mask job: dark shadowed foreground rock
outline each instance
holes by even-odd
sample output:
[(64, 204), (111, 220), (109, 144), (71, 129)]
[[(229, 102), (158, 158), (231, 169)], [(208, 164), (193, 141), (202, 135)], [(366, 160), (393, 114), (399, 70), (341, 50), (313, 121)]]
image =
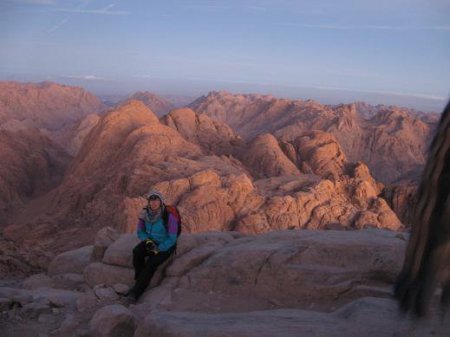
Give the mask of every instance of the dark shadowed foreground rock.
[(277, 336), (296, 337), (301, 336), (356, 337), (408, 336), (413, 337), (437, 336), (442, 337), (447, 336), (450, 326), (447, 322), (442, 325), (438, 324), (432, 327), (423, 322), (412, 324), (399, 314), (396, 304), (392, 299), (384, 299), (368, 297), (353, 302), (334, 312), (330, 313), (292, 309), (281, 309), (240, 313), (222, 313), (218, 314), (183, 312), (154, 312), (146, 318), (136, 331), (133, 337), (173, 337), (177, 336), (190, 337), (202, 336), (215, 337), (232, 337), (236, 336), (245, 337), (270, 337)]
[(48, 274), (53, 275), (67, 273), (82, 273), (84, 269), (90, 262), (93, 250), (93, 246), (87, 246), (78, 249), (66, 252), (57, 256), (50, 264), (48, 270)]
[[(136, 239), (128, 233), (111, 239), (103, 255), (88, 263), (82, 273), (37, 275), (24, 281), (23, 286), (29, 289), (0, 287), (0, 323), (5, 326), (4, 336), (16, 336), (15, 331), (20, 331), (25, 336), (37, 336), (36, 331), (57, 336), (129, 336), (139, 337), (240, 336), (253, 337), (278, 336), (385, 337), (449, 337), (449, 316), (440, 324), (435, 318), (420, 325), (414, 325), (406, 318), (398, 314), (395, 301), (391, 297), (392, 285), (400, 269), (406, 239), (405, 235), (385, 230), (369, 229), (357, 231), (332, 231), (294, 230), (278, 231), (257, 235), (246, 235), (235, 232), (213, 232), (194, 234), (183, 233), (179, 240), (178, 254), (160, 267), (147, 290), (135, 305), (127, 305), (123, 295), (133, 283), (133, 272), (130, 255)], [(54, 289), (64, 276), (66, 290)], [(70, 251), (63, 256), (78, 256), (77, 251)], [(83, 284), (67, 280), (77, 281), (80, 276), (84, 278)], [(54, 261), (61, 261), (62, 257), (58, 255)]]
[(134, 337), (149, 337), (156, 336), (163, 337), (182, 336), (186, 337), (203, 336), (213, 337), (256, 336), (262, 337), (283, 336), (289, 337), (308, 336), (329, 336), (356, 337), (365, 336), (369, 337), (394, 336), (394, 333), (401, 334), (406, 333), (406, 324), (396, 325), (399, 318), (395, 304), (392, 300), (371, 298), (364, 299), (367, 305), (362, 312), (358, 312), (358, 308), (346, 308), (349, 312), (347, 317), (342, 317), (341, 312), (327, 313), (293, 309), (283, 309), (237, 313), (223, 313), (219, 314), (176, 312), (158, 312), (148, 315), (144, 323), (138, 328)]
[[(340, 231), (279, 231), (257, 236), (242, 237), (222, 246), (209, 243), (197, 247), (177, 258), (167, 270), (167, 276), (180, 278), (172, 294), (172, 304), (165, 306), (171, 309), (215, 311), (230, 311), (233, 306), (239, 310), (254, 310), (269, 309), (275, 306), (305, 308), (332, 308), (346, 301), (365, 296), (389, 296), (390, 286), (394, 281), (402, 262), (405, 242), (401, 235), (389, 231), (371, 230), (345, 232)], [(184, 269), (181, 265), (189, 255), (189, 261)], [(150, 295), (147, 302), (152, 302)], [(192, 262), (197, 260), (197, 266)]]
[(90, 323), (90, 331), (92, 336), (105, 337), (121, 337), (132, 336), (135, 328), (134, 318), (131, 311), (123, 306), (119, 305), (113, 305), (109, 306), (106, 306), (96, 312)]

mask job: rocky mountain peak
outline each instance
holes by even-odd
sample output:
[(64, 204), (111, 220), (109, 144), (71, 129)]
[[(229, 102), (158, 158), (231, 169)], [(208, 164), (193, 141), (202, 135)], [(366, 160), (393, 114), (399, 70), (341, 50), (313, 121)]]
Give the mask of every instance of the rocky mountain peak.
[(52, 82), (45, 82), (36, 84), (32, 83), (6, 82), (0, 82), (0, 124), (12, 119), (20, 121), (27, 121), (35, 127), (56, 130), (64, 125), (75, 121), (88, 115), (88, 114), (102, 112), (105, 108), (98, 98), (81, 88), (57, 84)]
[(158, 116), (162, 116), (166, 114), (176, 107), (168, 100), (163, 97), (150, 92), (138, 92), (134, 94), (128, 99), (143, 101), (142, 102)]

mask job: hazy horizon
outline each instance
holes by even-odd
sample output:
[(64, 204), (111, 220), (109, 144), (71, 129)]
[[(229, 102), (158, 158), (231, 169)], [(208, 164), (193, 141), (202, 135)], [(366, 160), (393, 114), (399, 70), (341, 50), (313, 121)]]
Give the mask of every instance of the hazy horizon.
[(132, 2), (95, 0), (6, 0), (0, 3), (0, 79), (27, 82), (51, 81), (83, 87), (97, 95), (127, 95), (137, 91), (149, 91), (162, 95), (200, 96), (212, 91), (226, 90), (235, 93), (257, 93), (297, 99), (314, 99), (326, 104), (332, 104), (364, 101), (370, 104), (398, 105), (425, 111), (441, 111), (450, 95), (450, 2), (442, 0), (382, 0), (375, 3), (366, 1), (252, 0), (207, 1), (203, 0), (152, 2), (137, 0)]

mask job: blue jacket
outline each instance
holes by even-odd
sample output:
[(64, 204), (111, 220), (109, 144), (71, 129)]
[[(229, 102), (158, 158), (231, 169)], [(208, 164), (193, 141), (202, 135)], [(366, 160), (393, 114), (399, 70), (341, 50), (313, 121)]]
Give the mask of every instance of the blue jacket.
[(137, 235), (140, 240), (145, 240), (149, 238), (154, 241), (160, 251), (167, 251), (173, 247), (176, 243), (177, 239), (178, 226), (177, 221), (173, 215), (169, 213), (167, 229), (163, 222), (162, 217), (154, 222), (150, 221), (146, 208), (140, 213), (138, 222), (137, 227)]

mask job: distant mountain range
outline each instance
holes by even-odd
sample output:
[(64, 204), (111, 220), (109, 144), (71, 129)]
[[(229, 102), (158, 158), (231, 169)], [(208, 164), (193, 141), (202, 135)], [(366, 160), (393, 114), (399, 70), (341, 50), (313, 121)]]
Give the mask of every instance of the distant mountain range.
[[(338, 229), (355, 229), (373, 227), (401, 230), (407, 226), (414, 194), (414, 185), (425, 160), (426, 150), (438, 118), (438, 114), (427, 114), (399, 107), (373, 106), (363, 103), (332, 106), (313, 101), (291, 100), (259, 95), (237, 95), (224, 92), (212, 92), (181, 109), (168, 100), (149, 93), (137, 93), (108, 108), (96, 97), (80, 88), (64, 86), (53, 83), (29, 84), (1, 82), (0, 90), (0, 163), (9, 163), (0, 165), (0, 217), (1, 240), (6, 240), (10, 259), (0, 264), (6, 273), (11, 273), (14, 265), (28, 264), (42, 266), (48, 261), (47, 255), (78, 247), (91, 241), (95, 231), (105, 226), (112, 226), (124, 232), (133, 232), (137, 214), (146, 201), (142, 197), (151, 186), (161, 189), (169, 203), (176, 204), (182, 213), (187, 232), (195, 232), (211, 230), (259, 233), (277, 229), (309, 228)], [(33, 244), (33, 251), (23, 254), (19, 264), (17, 255), (22, 246)], [(42, 258), (35, 262), (29, 256), (37, 250)]]

